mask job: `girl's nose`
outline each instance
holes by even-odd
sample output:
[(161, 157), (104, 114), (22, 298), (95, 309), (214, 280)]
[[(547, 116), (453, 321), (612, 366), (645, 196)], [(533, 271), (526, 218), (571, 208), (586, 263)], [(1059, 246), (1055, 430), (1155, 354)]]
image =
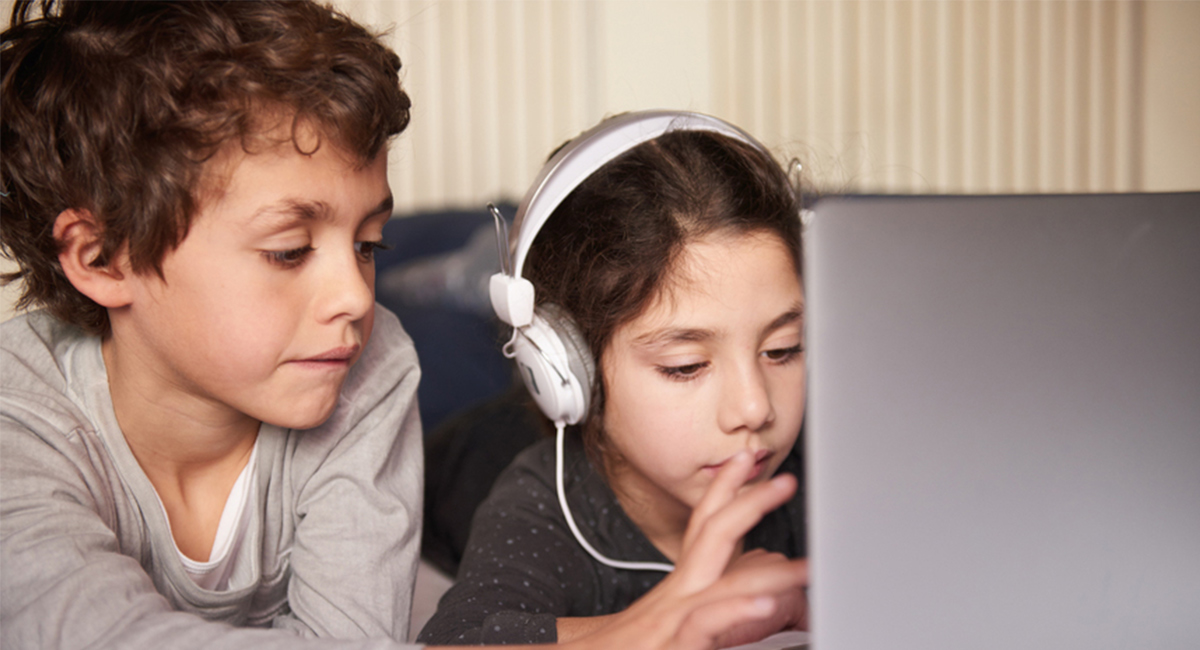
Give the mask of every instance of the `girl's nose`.
[(746, 430), (753, 432), (760, 431), (773, 420), (775, 416), (765, 376), (757, 363), (750, 363), (737, 369), (724, 385), (719, 405), (718, 422), (723, 431), (730, 433)]

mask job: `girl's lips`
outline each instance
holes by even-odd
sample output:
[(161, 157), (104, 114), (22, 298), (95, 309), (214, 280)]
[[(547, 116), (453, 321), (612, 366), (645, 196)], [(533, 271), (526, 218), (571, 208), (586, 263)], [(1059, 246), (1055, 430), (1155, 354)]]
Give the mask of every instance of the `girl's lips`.
[[(756, 452), (754, 456), (754, 466), (747, 480), (748, 482), (756, 479), (763, 475), (774, 452), (768, 449), (761, 449)], [(728, 458), (717, 464), (707, 466), (704, 468), (714, 473), (718, 472), (731, 460)]]
[(746, 480), (750, 481), (754, 480), (762, 476), (765, 472), (767, 468), (769, 460), (773, 454), (773, 452), (766, 450), (761, 450), (756, 454), (754, 467), (748, 479)]

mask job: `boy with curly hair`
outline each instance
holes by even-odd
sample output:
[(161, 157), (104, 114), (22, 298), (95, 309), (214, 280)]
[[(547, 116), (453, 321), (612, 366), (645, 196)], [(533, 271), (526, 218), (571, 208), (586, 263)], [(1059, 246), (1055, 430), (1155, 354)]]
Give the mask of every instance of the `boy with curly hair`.
[[(411, 103), (398, 82), (399, 58), (370, 33), (333, 9), (307, 2), (43, 2), (18, 1), (2, 41), (0, 241), (23, 283), (21, 306), (40, 308), (0, 326), (0, 581), (0, 647), (290, 647), (360, 638), (358, 647), (387, 647), (407, 637), (421, 519), (421, 434), (415, 399), (419, 370), (411, 342), (394, 316), (375, 304), (373, 255), (393, 205), (386, 172), (388, 139), (406, 128)], [(772, 596), (802, 581), (802, 567), (775, 565), (724, 572), (741, 534), (790, 492), (786, 483), (738, 492), (745, 466), (714, 491), (672, 592), (641, 606), (634, 623), (596, 634), (579, 647), (710, 647), (724, 627), (770, 614)]]
[(234, 628), (204, 624), (204, 619), (318, 635), (406, 637), (420, 523), (421, 435), (414, 395), (419, 376), (414, 350), (395, 317), (374, 305), (372, 251), (392, 210), (386, 175), (386, 144), (408, 121), (410, 101), (398, 83), (399, 59), (367, 31), (328, 8), (306, 3), (46, 3), (37, 19), (29, 3), (20, 3), (3, 41), (3, 248), (20, 266), (23, 305), (44, 308), (3, 325), (3, 645), (7, 647), (106, 645), (166, 647), (187, 638), (200, 645), (234, 640)]

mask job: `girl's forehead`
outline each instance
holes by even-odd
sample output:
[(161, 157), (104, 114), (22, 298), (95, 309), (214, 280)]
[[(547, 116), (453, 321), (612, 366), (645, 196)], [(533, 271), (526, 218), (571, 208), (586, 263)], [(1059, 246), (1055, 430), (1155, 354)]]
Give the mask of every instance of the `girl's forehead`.
[(793, 266), (794, 257), (781, 237), (772, 232), (754, 231), (747, 233), (718, 231), (698, 238), (686, 244), (662, 277), (655, 300), (671, 298), (673, 294), (710, 291), (723, 283), (729, 274), (759, 274), (768, 269), (777, 270), (783, 260)]
[(639, 329), (657, 327), (675, 319), (696, 316), (698, 311), (711, 318), (721, 316), (721, 306), (733, 307), (745, 302), (751, 293), (777, 297), (794, 296), (794, 300), (803, 300), (802, 288), (795, 272), (794, 257), (783, 240), (775, 233), (757, 231), (748, 233), (716, 232), (688, 243), (664, 274), (645, 310), (626, 325)]

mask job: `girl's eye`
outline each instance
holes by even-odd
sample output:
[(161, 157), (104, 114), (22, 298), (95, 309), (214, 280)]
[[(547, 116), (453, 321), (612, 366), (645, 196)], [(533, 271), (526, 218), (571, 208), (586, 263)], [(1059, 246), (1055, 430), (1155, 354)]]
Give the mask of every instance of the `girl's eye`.
[(382, 241), (361, 241), (355, 243), (355, 251), (361, 261), (366, 262), (371, 262), (374, 258), (374, 252), (377, 250), (390, 250), (392, 246)]
[(768, 359), (777, 363), (786, 363), (797, 358), (803, 353), (804, 349), (801, 343), (791, 347), (768, 350), (761, 353)]
[(686, 381), (696, 378), (702, 370), (708, 366), (708, 361), (680, 366), (658, 366), (656, 370), (668, 378), (677, 381)]
[(301, 264), (304, 260), (314, 249), (309, 245), (282, 251), (263, 251), (263, 254), (271, 263), (284, 268), (293, 268)]

